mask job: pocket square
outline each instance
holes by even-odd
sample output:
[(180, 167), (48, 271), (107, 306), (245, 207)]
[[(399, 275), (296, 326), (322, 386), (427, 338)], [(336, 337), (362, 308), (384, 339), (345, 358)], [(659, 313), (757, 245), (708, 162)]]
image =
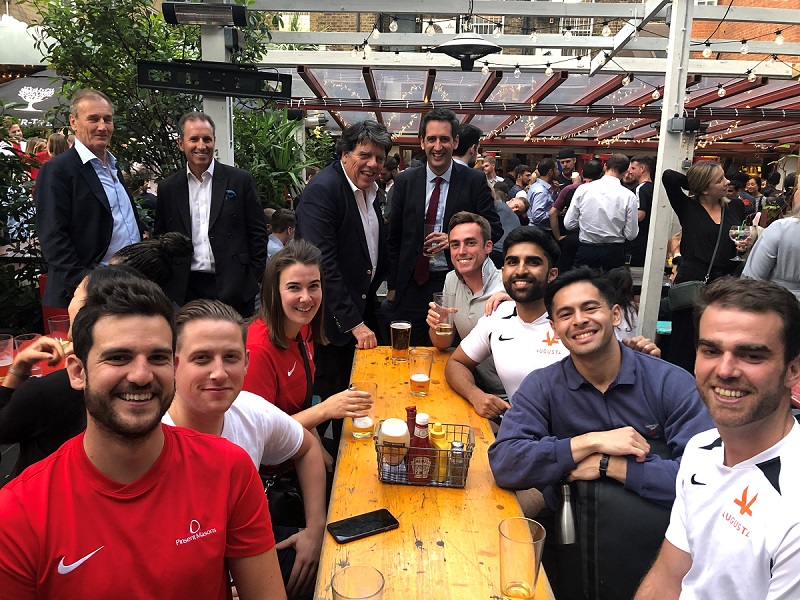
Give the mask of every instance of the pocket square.
[(225, 193), (224, 200), (232, 200), (236, 198), (236, 193), (232, 190), (228, 189)]

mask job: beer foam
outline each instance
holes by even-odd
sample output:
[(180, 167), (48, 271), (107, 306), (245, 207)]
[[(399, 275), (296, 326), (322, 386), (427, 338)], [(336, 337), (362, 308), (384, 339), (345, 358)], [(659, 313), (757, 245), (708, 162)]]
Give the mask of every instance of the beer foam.
[(410, 380), (417, 382), (426, 382), (430, 380), (429, 376), (421, 373), (417, 373), (410, 376)]

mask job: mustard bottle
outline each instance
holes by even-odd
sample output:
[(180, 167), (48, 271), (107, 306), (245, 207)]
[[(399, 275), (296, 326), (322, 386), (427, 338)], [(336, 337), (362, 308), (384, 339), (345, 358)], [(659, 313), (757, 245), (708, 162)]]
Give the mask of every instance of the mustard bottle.
[(446, 432), (444, 426), (440, 423), (434, 423), (429, 432), (429, 438), (431, 445), (435, 450), (435, 466), (432, 470), (432, 479), (439, 483), (446, 483), (447, 479), (448, 453), (450, 445), (446, 437)]

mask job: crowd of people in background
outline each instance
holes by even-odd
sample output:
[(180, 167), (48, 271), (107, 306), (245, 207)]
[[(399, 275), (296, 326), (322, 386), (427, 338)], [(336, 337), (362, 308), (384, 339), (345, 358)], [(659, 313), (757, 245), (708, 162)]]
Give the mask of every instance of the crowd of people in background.
[[(48, 267), (43, 304), (71, 316), (70, 345), (43, 336), (16, 356), (0, 390), (0, 442), (21, 444), (13, 481), (0, 492), (0, 556), (0, 587), (22, 597), (41, 591), (114, 596), (108, 573), (122, 555), (130, 572), (145, 571), (153, 551), (136, 541), (122, 551), (107, 535), (106, 513), (132, 529), (155, 514), (165, 528), (173, 519), (224, 537), (196, 561), (176, 555), (174, 539), (158, 545), (165, 567), (136, 585), (140, 596), (227, 596), (232, 578), (240, 597), (309, 598), (313, 587), (343, 419), (363, 417), (375, 399), (348, 386), (354, 353), (387, 344), (390, 321), (411, 322), (411, 344), (450, 352), (444, 376), (479, 416), (492, 420), (498, 438), (487, 452), (498, 485), (515, 490), (526, 515), (540, 519), (548, 529), (547, 570), (559, 599), (631, 598), (657, 554), (659, 558), (636, 597), (656, 598), (663, 589), (729, 588), (743, 551), (717, 516), (727, 505), (717, 491), (741, 494), (742, 519), (758, 497), (785, 521), (774, 527), (766, 517), (749, 526), (758, 562), (746, 596), (733, 591), (719, 598), (798, 596), (796, 517), (788, 515), (799, 493), (779, 463), (791, 464), (800, 429), (789, 413), (789, 392), (800, 378), (797, 330), (800, 319), (800, 204), (795, 175), (729, 173), (716, 161), (697, 161), (685, 173), (659, 167), (651, 155), (581, 155), (568, 146), (528, 164), (481, 148), (482, 130), (440, 107), (421, 116), (420, 150), (406, 166), (384, 125), (368, 119), (344, 128), (331, 163), (312, 175), (293, 206), (264, 207), (252, 174), (215, 159), (215, 122), (201, 111), (176, 118), (177, 141), (187, 166), (161, 180), (149, 206), (153, 223), (145, 221), (111, 150), (115, 109), (102, 91), (78, 90), (70, 102), (70, 134), (23, 140), (19, 124), (9, 122), (1, 151), (21, 156), (32, 180), (37, 236)], [(667, 350), (638, 335), (638, 301), (633, 273), (649, 260), (664, 267), (671, 286), (701, 281), (696, 303), (662, 308), (672, 327)], [(661, 185), (682, 229), (665, 256), (648, 256), (653, 200)], [(553, 544), (564, 487), (572, 484), (580, 500), (581, 540), (569, 549)], [(300, 511), (265, 502), (262, 483), (283, 477), (299, 499)], [(98, 553), (70, 584), (39, 568), (65, 559), (80, 562)], [(453, 296), (454, 332), (437, 335), (441, 313), (432, 298), (441, 291)], [(701, 538), (710, 535), (732, 560), (719, 566)], [(37, 362), (68, 366), (42, 378), (30, 377)], [(55, 521), (64, 547), (44, 543)], [(192, 520), (202, 504), (203, 523)], [(217, 476), (227, 484), (210, 490)], [(730, 229), (748, 233), (733, 240)]]

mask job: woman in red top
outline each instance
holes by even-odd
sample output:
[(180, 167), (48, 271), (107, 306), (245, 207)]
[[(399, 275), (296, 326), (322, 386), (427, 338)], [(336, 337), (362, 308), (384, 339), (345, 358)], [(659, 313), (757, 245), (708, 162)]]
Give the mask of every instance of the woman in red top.
[[(326, 344), (323, 323), (324, 310), (322, 310), (323, 286), (320, 251), (305, 240), (295, 240), (288, 244), (267, 263), (262, 284), (259, 309), (248, 329), (247, 348), (250, 353), (250, 361), (244, 383), (243, 389), (261, 396), (295, 418), (316, 436), (316, 426), (331, 419), (356, 418), (364, 416), (372, 401), (368, 393), (348, 390), (338, 393), (311, 407), (314, 370), (313, 359), (314, 343)], [(326, 467), (332, 469), (333, 458), (325, 452)]]

